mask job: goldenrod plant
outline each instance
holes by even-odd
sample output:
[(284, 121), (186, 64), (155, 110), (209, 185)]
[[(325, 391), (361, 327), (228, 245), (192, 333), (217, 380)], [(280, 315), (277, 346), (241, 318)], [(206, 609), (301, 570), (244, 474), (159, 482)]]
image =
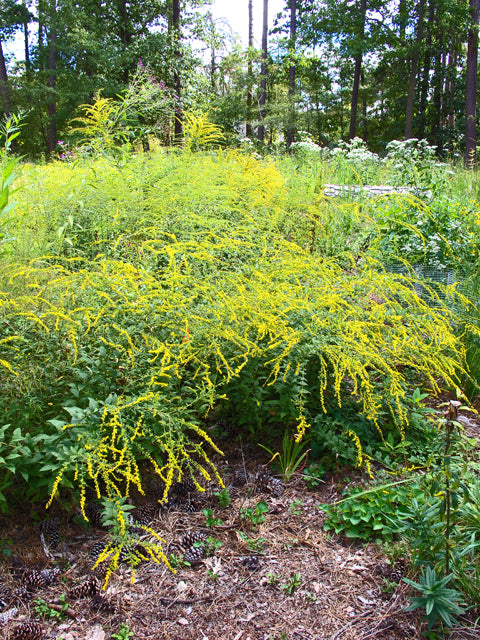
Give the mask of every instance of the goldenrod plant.
[(14, 239), (10, 234), (9, 227), (12, 224), (11, 213), (15, 205), (11, 198), (16, 189), (11, 189), (16, 176), (15, 171), (18, 166), (18, 157), (12, 157), (11, 151), (12, 146), (16, 138), (20, 135), (21, 117), (14, 114), (0, 125), (0, 135), (2, 140), (3, 146), (0, 151), (0, 255), (11, 249), (11, 244)]
[(99, 90), (95, 97), (95, 103), (80, 105), (83, 115), (77, 116), (72, 122), (78, 125), (71, 128), (71, 133), (78, 133), (82, 136), (79, 142), (80, 146), (90, 148), (95, 152), (102, 152), (111, 150), (120, 143), (126, 141), (126, 137), (125, 132), (120, 129), (120, 124), (122, 117), (121, 103), (115, 101), (111, 98), (101, 96), (101, 90)]
[[(3, 424), (8, 426), (0, 450), (7, 463), (1, 471), (2, 496), (17, 477), (29, 478), (29, 497), (55, 499), (73, 491), (83, 510), (87, 486), (113, 502), (143, 488), (147, 468), (163, 482), (165, 500), (170, 486), (188, 473), (202, 490), (210, 480), (223, 487), (214, 459), (222, 453), (209, 432), (207, 417), (211, 411), (228, 406), (239, 425), (261, 440), (266, 429), (293, 429), (299, 441), (317, 414), (349, 400), (383, 434), (382, 410), (391, 414), (402, 439), (410, 426), (405, 408), (406, 376), (415, 376), (436, 393), (444, 385), (455, 385), (462, 372), (462, 347), (452, 328), (456, 319), (443, 299), (434, 308), (417, 295), (409, 277), (388, 275), (376, 260), (342, 251), (341, 256), (320, 254), (312, 244), (303, 213), (292, 210), (284, 179), (273, 162), (231, 152), (171, 154), (159, 152), (115, 164), (105, 159), (79, 161), (73, 169), (59, 162), (43, 167), (25, 167), (23, 179), (27, 185), (19, 194), (19, 219), (26, 222), (25, 236), (32, 239), (28, 246), (20, 243), (16, 260), (3, 261), (0, 278), (0, 379), (3, 391), (0, 407)], [(322, 219), (324, 202), (308, 203), (313, 219)], [(367, 461), (353, 427), (350, 440), (358, 445), (358, 464)], [(67, 244), (56, 231), (71, 215)], [(297, 220), (300, 231), (291, 237), (284, 231)], [(447, 301), (456, 294), (453, 288), (446, 288)], [(35, 190), (28, 186), (29, 176), (37, 182)]]
[(218, 146), (225, 142), (225, 138), (220, 127), (209, 121), (208, 114), (189, 112), (188, 111), (183, 114), (183, 126), (185, 137), (185, 146), (190, 151), (196, 151), (207, 147)]
[[(123, 94), (112, 97), (104, 97), (101, 90), (96, 92), (94, 103), (80, 105), (80, 114), (72, 119), (70, 133), (79, 138), (76, 151), (110, 155), (130, 147), (140, 140), (145, 144), (150, 134), (161, 138), (168, 129), (173, 115), (173, 97), (162, 81), (158, 81), (151, 69), (140, 63), (129, 86)], [(75, 159), (75, 153), (69, 157)]]

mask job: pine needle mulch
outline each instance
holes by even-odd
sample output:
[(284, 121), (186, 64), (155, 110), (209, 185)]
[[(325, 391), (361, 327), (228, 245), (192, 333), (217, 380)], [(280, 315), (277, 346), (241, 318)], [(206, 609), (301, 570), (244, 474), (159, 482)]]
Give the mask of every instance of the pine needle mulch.
[[(426, 628), (419, 612), (407, 613), (409, 587), (401, 579), (405, 564), (388, 560), (375, 545), (362, 546), (327, 534), (322, 528), (324, 515), (317, 505), (336, 498), (338, 478), (327, 478), (318, 491), (309, 490), (299, 476), (288, 484), (280, 497), (259, 493), (251, 480), (241, 487), (231, 487), (231, 503), (224, 509), (216, 502), (211, 515), (222, 520), (207, 528), (204, 512), (160, 511), (150, 526), (166, 540), (168, 552), (175, 550), (187, 532), (201, 530), (221, 543), (211, 555), (190, 566), (179, 564), (174, 574), (165, 566), (151, 562), (139, 565), (133, 585), (129, 568), (125, 564), (111, 577), (106, 590), (96, 595), (73, 600), (68, 598), (69, 589), (91, 571), (90, 550), (94, 542), (106, 537), (106, 532), (99, 529), (81, 529), (63, 514), (62, 542), (50, 562), (43, 555), (38, 533), (31, 524), (31, 518), (17, 514), (3, 522), (2, 537), (14, 555), (3, 559), (0, 581), (12, 591), (20, 585), (14, 565), (43, 567), (58, 564), (62, 573), (52, 585), (39, 589), (29, 598), (17, 598), (4, 605), (4, 611), (18, 610), (0, 629), (1, 637), (10, 638), (22, 622), (36, 620), (41, 623), (45, 638), (68, 640), (109, 640), (128, 626), (134, 640), (360, 640), (379, 639), (383, 640), (420, 639)], [(261, 462), (255, 452), (247, 447), (241, 452), (230, 452), (223, 467), (225, 478), (232, 477), (239, 458), (250, 479), (256, 475)], [(61, 611), (68, 602), (68, 608), (59, 619), (37, 616), (39, 599)], [(265, 522), (254, 524), (247, 515), (262, 500), (268, 505)], [(129, 635), (116, 636), (121, 640)]]

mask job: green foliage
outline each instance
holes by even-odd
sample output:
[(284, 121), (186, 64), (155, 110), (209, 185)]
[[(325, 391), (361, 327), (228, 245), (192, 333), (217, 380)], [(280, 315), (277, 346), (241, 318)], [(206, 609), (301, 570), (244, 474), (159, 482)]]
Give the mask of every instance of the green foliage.
[(268, 584), (272, 586), (276, 586), (281, 576), (272, 572), (266, 573), (267, 583)]
[(225, 509), (229, 506), (231, 498), (227, 487), (226, 487), (219, 492), (214, 492), (214, 494), (217, 498), (221, 507)]
[(84, 104), (79, 107), (82, 113), (70, 122), (76, 126), (71, 127), (70, 133), (75, 137), (81, 136), (77, 147), (82, 153), (89, 152), (95, 155), (104, 154), (112, 154), (119, 151), (122, 146), (135, 144), (139, 140), (147, 141), (149, 134), (158, 134), (161, 127), (167, 124), (173, 109), (172, 99), (163, 84), (159, 83), (151, 70), (143, 66), (138, 66), (135, 75), (124, 93), (115, 99), (101, 96), (101, 89), (96, 92), (94, 104)]
[(287, 595), (291, 595), (300, 587), (302, 583), (301, 574), (295, 573), (289, 578), (288, 582), (284, 583), (280, 585), (280, 589), (284, 591)]
[[(205, 541), (198, 541), (193, 544), (193, 548), (199, 548), (204, 550), (204, 556), (208, 557), (213, 556), (218, 549), (222, 546), (222, 542), (216, 538), (209, 535)], [(191, 566), (190, 562), (183, 560), (182, 559), (182, 563), (186, 566)]]
[(117, 632), (112, 634), (112, 640), (128, 640), (132, 638), (133, 638), (133, 633), (129, 628), (128, 624), (124, 623), (122, 623), (118, 631)]
[(299, 516), (301, 515), (301, 509), (303, 505), (303, 501), (299, 499), (295, 499), (290, 503), (289, 507), (289, 511), (292, 515)]
[(247, 548), (251, 551), (255, 553), (263, 553), (267, 542), (265, 538), (261, 537), (255, 538), (250, 538), (245, 532), (239, 531), (238, 533), (241, 539), (247, 544)]
[(36, 613), (38, 617), (45, 618), (49, 618), (61, 620), (66, 617), (66, 611), (70, 604), (66, 602), (66, 598), (65, 594), (61, 594), (59, 598), (60, 611), (56, 608), (52, 608), (43, 598), (37, 598), (33, 601), (33, 605)]
[(324, 526), (325, 531), (333, 531), (337, 534), (343, 533), (349, 538), (357, 538), (363, 540), (378, 539), (391, 540), (403, 530), (403, 524), (398, 518), (398, 514), (404, 509), (408, 509), (413, 499), (422, 495), (422, 489), (415, 483), (409, 481), (410, 485), (400, 481), (364, 489), (358, 486), (344, 491), (345, 498), (335, 503), (320, 506), (327, 514)]
[(21, 120), (20, 116), (12, 115), (12, 117), (5, 120), (0, 127), (0, 133), (4, 147), (0, 149), (0, 169), (1, 173), (0, 178), (0, 257), (12, 251), (11, 243), (16, 239), (10, 235), (9, 229), (12, 225), (13, 220), (10, 214), (16, 203), (11, 201), (11, 197), (18, 189), (12, 189), (12, 185), (16, 177), (15, 170), (19, 162), (17, 158), (11, 157), (11, 149), (14, 141), (20, 134)]
[(323, 481), (326, 471), (323, 465), (318, 462), (314, 462), (306, 467), (303, 471), (303, 478), (306, 484), (310, 489), (314, 489), (318, 487)]
[(453, 579), (453, 575), (448, 575), (440, 578), (432, 567), (427, 567), (422, 571), (418, 582), (403, 578), (405, 582), (419, 591), (422, 595), (413, 597), (412, 604), (405, 610), (409, 611), (424, 607), (429, 625), (430, 631), (439, 617), (447, 627), (452, 627), (456, 622), (455, 616), (464, 612), (464, 608), (458, 604), (462, 601), (462, 594), (458, 591), (451, 588), (447, 588), (447, 584)]
[(436, 153), (436, 147), (429, 144), (426, 139), (411, 138), (407, 140), (393, 140), (386, 145), (387, 155), (385, 161), (391, 172), (392, 183), (399, 186), (414, 186), (426, 189), (433, 189), (436, 196), (440, 190), (445, 188), (448, 174), (452, 173), (447, 164), (439, 162)]
[(369, 151), (365, 142), (361, 138), (357, 137), (347, 142), (341, 141), (332, 149), (324, 153), (324, 156), (331, 161), (335, 161), (335, 172), (337, 181), (341, 184), (371, 184), (375, 182), (374, 176), (378, 176), (379, 171), (382, 161), (378, 155)]
[(385, 264), (406, 261), (412, 265), (423, 265), (429, 268), (445, 271), (449, 269), (470, 272), (470, 265), (476, 261), (479, 249), (476, 238), (476, 232), (478, 225), (473, 204), (464, 204), (442, 195), (427, 203), (410, 196), (383, 199), (377, 203), (374, 213), (377, 224), (375, 244)]
[(284, 480), (288, 483), (299, 467), (306, 458), (310, 450), (305, 450), (307, 444), (288, 431), (286, 431), (283, 437), (282, 444), (282, 451), (274, 453), (273, 451), (264, 445), (260, 444), (272, 457), (271, 462), (275, 462), (279, 469), (282, 475)]
[(195, 543), (194, 546), (202, 546), (205, 550), (205, 555), (208, 557), (214, 555), (217, 550), (222, 546), (222, 542), (216, 538), (212, 537), (213, 536), (208, 536), (206, 542)]
[(214, 517), (213, 513), (214, 513), (212, 509), (210, 509), (206, 508), (202, 511), (206, 518), (206, 527), (222, 526), (223, 522), (220, 518)]
[[(28, 471), (20, 458), (14, 463), (33, 476), (39, 492), (75, 485), (81, 496), (87, 484), (104, 483), (108, 497), (125, 496), (131, 485), (141, 486), (139, 462), (149, 461), (169, 485), (183, 474), (214, 473), (204, 456), (213, 445), (201, 421), (224, 395), (223, 403), (251, 433), (276, 432), (286, 424), (298, 434), (326, 419), (324, 434), (335, 433), (326, 410), (341, 402), (376, 430), (381, 413), (390, 410), (401, 438), (406, 428), (404, 367), (429, 380), (435, 389), (439, 376), (454, 385), (461, 348), (451, 330), (449, 309), (432, 310), (415, 295), (406, 278), (399, 282), (368, 259), (351, 272), (332, 258), (320, 261), (300, 244), (283, 239), (280, 232), (289, 216), (283, 178), (271, 163), (233, 154), (209, 156), (152, 154), (121, 165), (102, 160), (77, 163), (74, 170), (60, 163), (24, 169), (24, 182), (37, 182), (34, 199), (26, 188), (18, 205), (19, 217), (38, 229), (18, 246), (19, 258), (28, 250), (31, 261), (12, 263), (3, 269), (0, 314), (4, 329), (0, 355), (4, 370), (2, 416), (20, 438), (37, 438)], [(346, 440), (351, 443), (350, 461), (358, 459), (358, 449), (350, 430), (363, 434), (354, 424), (348, 426), (338, 448), (343, 456)], [(303, 454), (292, 440), (285, 440), (296, 463)], [(59, 239), (54, 232), (71, 216), (74, 221)], [(11, 485), (13, 468), (2, 471)], [(382, 297), (383, 305), (371, 301), (371, 293)], [(292, 467), (285, 457), (285, 472)]]
[(12, 555), (12, 551), (10, 547), (12, 544), (12, 539), (0, 539), (0, 552), (2, 556), (6, 558), (10, 558)]
[(117, 536), (125, 533), (128, 528), (129, 522), (129, 513), (135, 508), (134, 505), (127, 504), (127, 497), (122, 497), (115, 500), (107, 498), (102, 501), (103, 506), (101, 519), (103, 526), (112, 529), (113, 534)]
[(84, 137), (80, 140), (80, 144), (91, 146), (94, 152), (110, 151), (120, 141), (125, 142), (126, 138), (122, 131), (118, 131), (118, 123), (121, 118), (120, 106), (114, 102), (112, 98), (102, 98), (98, 90), (94, 104), (92, 105), (85, 104), (80, 107), (85, 115), (79, 116), (73, 121), (80, 125), (71, 129), (73, 133), (79, 132)]
[(266, 521), (265, 515), (269, 510), (268, 506), (265, 501), (259, 501), (255, 507), (250, 506), (245, 508), (240, 508), (240, 518), (245, 521), (249, 520), (251, 524), (255, 527), (262, 523)]
[[(329, 242), (318, 239), (334, 218), (319, 192), (320, 176), (312, 173), (311, 189), (293, 194), (275, 163), (236, 153), (155, 153), (111, 161), (106, 152), (102, 158), (79, 158), (75, 165), (57, 162), (42, 167), (24, 166), (16, 218), (23, 229), (10, 261), (3, 260), (0, 276), (0, 381), (2, 385), (0, 440), (0, 498), (6, 509), (17, 495), (39, 499), (77, 500), (83, 512), (88, 488), (104, 503), (104, 517), (113, 531), (99, 562), (108, 564), (107, 578), (117, 568), (122, 549), (129, 548), (128, 561), (134, 569), (144, 556), (169, 564), (162, 550), (163, 541), (144, 528), (149, 540), (144, 541), (127, 533), (128, 499), (134, 489), (140, 492), (147, 467), (163, 482), (165, 499), (171, 486), (187, 474), (202, 488), (212, 479), (218, 482), (221, 505), (229, 502), (212, 458), (221, 453), (210, 435), (209, 412), (226, 411), (260, 442), (283, 442), (278, 457), (286, 480), (306, 461), (306, 440), (325, 469), (345, 463), (369, 466), (372, 460), (409, 454), (418, 435), (427, 430), (422, 386), (428, 384), (432, 392), (457, 384), (463, 373), (463, 346), (454, 333), (458, 317), (446, 300), (433, 309), (414, 293), (411, 278), (388, 275), (373, 258), (348, 251), (323, 251)], [(359, 537), (399, 535), (385, 514), (397, 514), (413, 496), (400, 484), (394, 494), (374, 491), (375, 499), (336, 516), (338, 531), (350, 529)], [(269, 508), (262, 502), (241, 511), (243, 523), (251, 527), (262, 523)], [(355, 235), (356, 225), (345, 222), (344, 238)]]
[[(345, 498), (331, 505), (321, 506), (326, 512), (325, 529), (352, 538), (385, 540), (391, 542), (398, 539), (409, 546), (413, 566), (429, 569), (427, 582), (432, 588), (431, 598), (447, 584), (438, 579), (439, 587), (433, 577), (443, 575), (454, 582), (455, 592), (471, 603), (477, 603), (480, 583), (478, 526), (480, 522), (480, 498), (476, 468), (469, 460), (468, 451), (472, 444), (462, 436), (461, 425), (454, 420), (460, 404), (451, 401), (446, 414), (435, 419), (436, 439), (425, 447), (423, 458), (424, 470), (420, 475), (413, 464), (408, 470), (410, 447), (406, 446), (395, 451), (395, 447), (389, 446), (389, 456), (400, 456), (405, 466), (395, 470), (407, 477), (385, 484), (374, 483), (371, 488), (349, 487), (344, 491)], [(447, 619), (430, 603), (432, 613), (431, 624), (439, 616), (448, 624)], [(415, 392), (414, 397), (420, 402), (421, 394)]]

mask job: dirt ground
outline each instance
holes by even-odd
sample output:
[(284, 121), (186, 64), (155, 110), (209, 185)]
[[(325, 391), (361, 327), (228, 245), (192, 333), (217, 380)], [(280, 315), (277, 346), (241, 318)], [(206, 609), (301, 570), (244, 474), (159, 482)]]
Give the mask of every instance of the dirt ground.
[[(365, 547), (327, 534), (322, 527), (324, 516), (318, 505), (337, 498), (340, 479), (328, 476), (318, 489), (310, 490), (299, 475), (284, 487), (278, 483), (260, 482), (266, 460), (252, 447), (247, 446), (231, 451), (219, 464), (231, 494), (230, 504), (223, 509), (214, 495), (209, 504), (194, 495), (172, 503), (171, 509), (156, 508), (149, 525), (165, 539), (166, 552), (179, 559), (175, 574), (163, 564), (145, 563), (138, 568), (134, 585), (128, 565), (122, 563), (103, 592), (86, 577), (92, 575), (92, 546), (109, 535), (102, 527), (82, 527), (65, 512), (58, 511), (61, 541), (51, 552), (42, 544), (38, 525), (34, 527), (32, 514), (16, 514), (1, 521), (3, 554), (0, 576), (0, 634), (1, 638), (76, 640), (125, 640), (130, 637), (136, 640), (364, 640), (376, 638), (384, 640), (418, 639), (427, 628), (419, 612), (406, 613), (409, 588), (401, 579), (408, 564), (405, 560), (389, 561), (374, 544)], [(186, 548), (185, 535), (201, 537), (203, 533), (222, 543), (210, 554), (187, 566), (180, 561)], [(456, 640), (480, 639), (480, 631), (465, 619), (463, 627), (450, 636)], [(264, 522), (254, 524), (247, 510), (264, 501), (268, 507)], [(203, 508), (211, 509), (211, 517), (222, 521), (207, 527)], [(49, 579), (33, 585), (32, 570), (48, 575)], [(143, 504), (153, 504), (156, 495), (142, 497)], [(58, 576), (44, 570), (59, 567)], [(48, 516), (37, 512), (37, 520)], [(78, 593), (85, 585), (86, 596)], [(25, 621), (39, 624), (27, 627)], [(133, 635), (127, 635), (125, 624)]]

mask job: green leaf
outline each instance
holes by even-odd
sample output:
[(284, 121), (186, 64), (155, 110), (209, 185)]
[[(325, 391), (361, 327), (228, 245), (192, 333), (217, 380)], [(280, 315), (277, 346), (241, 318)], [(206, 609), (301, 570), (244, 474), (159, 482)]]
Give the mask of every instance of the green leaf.
[(65, 425), (69, 423), (64, 422), (66, 421), (55, 419), (51, 419), (47, 420), (47, 423), (52, 424), (56, 429), (61, 430), (62, 430)]

